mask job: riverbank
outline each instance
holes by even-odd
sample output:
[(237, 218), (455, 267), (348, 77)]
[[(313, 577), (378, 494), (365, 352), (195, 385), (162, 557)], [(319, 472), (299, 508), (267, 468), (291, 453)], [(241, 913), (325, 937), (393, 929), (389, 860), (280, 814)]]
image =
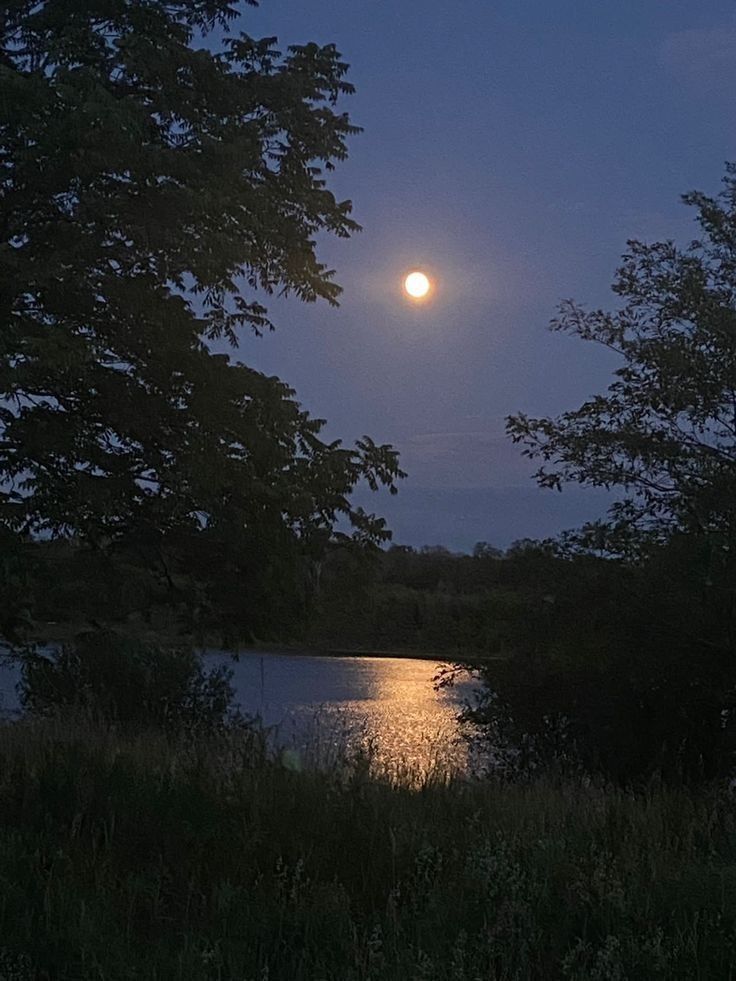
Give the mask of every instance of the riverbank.
[(465, 654), (420, 650), (408, 648), (377, 649), (338, 647), (339, 648), (270, 643), (262, 643), (250, 645), (244, 645), (227, 652), (232, 654), (245, 653), (255, 654), (260, 653), (285, 654), (297, 656), (342, 658), (346, 657), (365, 658), (379, 658), (430, 661), (452, 663), (457, 659), (462, 659), (465, 664), (476, 662), (480, 664), (497, 658)]
[(122, 733), (63, 722), (0, 726), (0, 881), (0, 975), (27, 981), (45, 976), (60, 981), (124, 978), (206, 981), (472, 981), (476, 979), (726, 979), (736, 967), (736, 829), (731, 802), (717, 795), (654, 790), (637, 797), (619, 791), (547, 780), (523, 784), (457, 782), (430, 773), (416, 792), (373, 773), (366, 757), (349, 759), (318, 773), (291, 758), (270, 759), (256, 735), (245, 731), (215, 740), (177, 741), (144, 731)]
[(377, 649), (361, 647), (333, 647), (272, 642), (265, 642), (246, 645), (240, 645), (232, 649), (222, 649), (218, 651), (236, 655), (240, 653), (256, 654), (260, 653), (315, 657), (354, 658), (376, 658), (431, 661), (452, 664), (459, 662), (468, 667), (475, 665), (481, 666), (491, 662), (508, 660), (507, 657), (477, 653), (443, 651), (408, 648), (383, 648)]
[[(148, 629), (136, 624), (118, 624), (117, 631), (138, 641), (175, 646), (182, 644), (195, 647), (207, 653), (213, 650), (235, 656), (239, 653), (258, 653), (300, 655), (312, 657), (358, 657), (391, 658), (452, 662), (459, 660), (466, 664), (476, 663), (480, 664), (500, 658), (481, 653), (419, 649), (408, 647), (376, 648), (342, 645), (335, 646), (303, 643), (298, 641), (256, 641), (223, 647), (214, 636), (201, 643), (190, 637), (184, 637), (173, 629), (166, 631)], [(28, 638), (28, 642), (46, 645), (60, 645), (72, 642), (79, 633), (93, 628), (83, 624), (52, 624), (39, 625), (34, 634)]]

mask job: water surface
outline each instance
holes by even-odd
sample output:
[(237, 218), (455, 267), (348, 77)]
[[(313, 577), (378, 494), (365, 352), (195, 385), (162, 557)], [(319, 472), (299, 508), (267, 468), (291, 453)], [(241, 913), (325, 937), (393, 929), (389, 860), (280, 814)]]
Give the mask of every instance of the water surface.
[(385, 764), (425, 769), (437, 759), (450, 765), (462, 765), (468, 752), (456, 719), (463, 704), (472, 697), (473, 686), (468, 678), (450, 688), (436, 689), (435, 680), (444, 663), (416, 658), (322, 656), (247, 652), (235, 662), (223, 654), (212, 655), (213, 663), (229, 663), (238, 701), (244, 712), (259, 716), (267, 726), (277, 727), (277, 741), (306, 749), (318, 747), (323, 753), (347, 744), (350, 748), (367, 747)]
[[(327, 656), (253, 651), (241, 652), (236, 659), (221, 651), (208, 651), (204, 655), (207, 666), (227, 665), (232, 671), (237, 704), (246, 715), (261, 718), (275, 744), (295, 750), (297, 765), (308, 760), (326, 761), (346, 751), (367, 750), (385, 767), (424, 772), (436, 764), (462, 769), (467, 766), (468, 750), (457, 717), (463, 704), (472, 698), (473, 686), (468, 678), (450, 688), (436, 689), (435, 679), (445, 663), (415, 658), (352, 656)], [(0, 709), (12, 713), (19, 709), (15, 685), (20, 677), (17, 667), (0, 666)]]

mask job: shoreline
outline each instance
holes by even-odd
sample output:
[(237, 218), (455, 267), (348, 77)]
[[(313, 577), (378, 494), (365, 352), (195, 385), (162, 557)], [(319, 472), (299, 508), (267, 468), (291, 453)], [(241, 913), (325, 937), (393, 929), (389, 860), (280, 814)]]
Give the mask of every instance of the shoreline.
[(257, 654), (288, 655), (308, 657), (347, 658), (374, 658), (408, 660), (421, 660), (448, 663), (481, 664), (497, 660), (506, 660), (506, 658), (495, 656), (449, 654), (440, 652), (385, 649), (372, 649), (326, 648), (297, 645), (292, 647), (287, 644), (265, 643), (243, 646), (233, 650), (224, 648), (204, 648), (201, 653), (223, 653), (235, 656), (239, 654)]
[[(261, 654), (288, 655), (309, 657), (350, 658), (374, 658), (429, 661), (449, 663), (480, 664), (498, 660), (507, 660), (502, 657), (468, 653), (464, 654), (423, 650), (368, 648), (330, 647), (296, 643), (267, 641), (244, 644), (234, 647), (221, 646), (215, 641), (198, 644), (188, 640), (194, 650), (201, 654), (216, 653), (229, 655), (234, 657), (240, 654)], [(41, 646), (59, 646), (71, 641), (76, 631), (64, 631), (53, 639), (47, 634), (27, 642)], [(156, 640), (153, 634), (149, 637), (145, 635), (138, 637), (144, 642), (167, 644), (165, 640)], [(0, 639), (0, 653), (2, 648), (12, 649), (12, 645)], [(168, 640), (174, 647), (180, 638), (172, 638)]]
[(339, 648), (327, 648), (271, 643), (258, 643), (231, 648), (219, 647), (212, 645), (198, 648), (200, 654), (225, 654), (234, 657), (241, 655), (275, 655), (305, 657), (344, 658), (373, 658), (438, 661), (454, 662), (454, 658), (445, 656), (439, 653), (422, 651), (357, 649)]

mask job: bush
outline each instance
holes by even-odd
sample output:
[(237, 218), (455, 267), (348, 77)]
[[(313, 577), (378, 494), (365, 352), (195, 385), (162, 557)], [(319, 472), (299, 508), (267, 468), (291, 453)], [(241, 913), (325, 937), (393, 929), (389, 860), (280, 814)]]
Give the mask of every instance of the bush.
[(239, 716), (233, 704), (232, 670), (223, 666), (205, 671), (198, 655), (188, 649), (160, 647), (125, 638), (110, 631), (97, 631), (79, 635), (73, 643), (64, 645), (50, 653), (36, 650), (21, 656), (22, 678), (19, 688), (21, 704), (32, 715), (46, 715), (68, 710), (82, 711), (104, 721), (200, 731), (213, 731), (235, 721)]
[(504, 727), (519, 747), (523, 738), (537, 765), (571, 763), (619, 784), (645, 782), (653, 777), (692, 784), (730, 776), (736, 763), (736, 665), (731, 634), (733, 566), (720, 571), (708, 545), (684, 536), (651, 550), (637, 564), (577, 555), (556, 564), (557, 582), (548, 577), (548, 595), (520, 588), (518, 609), (504, 625), (509, 657), (486, 662), (479, 671), (488, 691), (495, 694), (474, 717), (483, 726)]

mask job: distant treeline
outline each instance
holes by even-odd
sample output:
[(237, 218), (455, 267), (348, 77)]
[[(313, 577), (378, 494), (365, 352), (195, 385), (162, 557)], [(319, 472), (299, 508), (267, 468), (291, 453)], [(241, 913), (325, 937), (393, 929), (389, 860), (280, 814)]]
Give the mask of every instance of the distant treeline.
[[(145, 566), (136, 555), (91, 548), (72, 539), (26, 542), (5, 551), (1, 581), (6, 617), (12, 612), (13, 621), (4, 624), (6, 636), (15, 632), (43, 639), (62, 639), (73, 631), (104, 623), (143, 633), (150, 631), (236, 645), (256, 641), (311, 643), (322, 648), (389, 649), (457, 655), (506, 653), (513, 640), (504, 624), (513, 625), (536, 609), (545, 612), (572, 574), (572, 564), (557, 557), (550, 547), (524, 539), (505, 551), (478, 542), (472, 555), (453, 553), (441, 546), (419, 547), (393, 546), (385, 550), (360, 547), (351, 542), (332, 546), (319, 566), (303, 562), (299, 576), (277, 582), (254, 598), (247, 577), (240, 579), (227, 596), (224, 591), (216, 615), (204, 617), (197, 607), (196, 590), (183, 569), (167, 568), (164, 557)], [(234, 632), (228, 629), (228, 607), (248, 606), (247, 631)], [(603, 562), (577, 556), (574, 571)]]
[(494, 655), (507, 652), (514, 643), (506, 625), (517, 625), (520, 616), (528, 617), (532, 608), (544, 612), (570, 575), (570, 564), (559, 559), (547, 546), (524, 539), (504, 551), (479, 541), (471, 555), (453, 553), (440, 545), (417, 548), (398, 545), (369, 555), (347, 548), (333, 550), (322, 567), (318, 605), (310, 629), (310, 637), (317, 645), (362, 649), (390, 649), (458, 655)]

